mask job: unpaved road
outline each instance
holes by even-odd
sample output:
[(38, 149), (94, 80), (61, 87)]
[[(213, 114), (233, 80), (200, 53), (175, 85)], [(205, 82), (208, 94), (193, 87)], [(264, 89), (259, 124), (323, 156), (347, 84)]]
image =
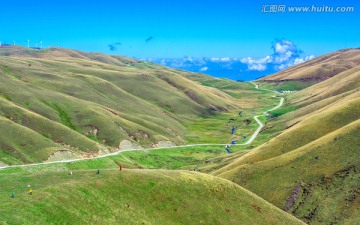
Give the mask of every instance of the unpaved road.
[(266, 116), (268, 113), (269, 112), (274, 110), (282, 106), (284, 102), (285, 99), (283, 98), (281, 98), (279, 104), (275, 107), (272, 109), (268, 110), (263, 113), (263, 115), (260, 115), (254, 116), (254, 118), (259, 125), (259, 126), (252, 136), (250, 138), (245, 144), (247, 145), (252, 143), (253, 141), (257, 136), (260, 132), (261, 130), (264, 126), (258, 118), (258, 117), (262, 116)]
[[(44, 165), (60, 163), (72, 162), (102, 158), (110, 156), (117, 155), (123, 152), (132, 151), (147, 151), (163, 149), (180, 148), (188, 147), (203, 146), (224, 146), (228, 143), (223, 143), (225, 144), (196, 144), (186, 145), (167, 147), (151, 148), (138, 150), (140, 149), (130, 149), (117, 151), (112, 153), (106, 154), (91, 158), (83, 158), (77, 159), (63, 160), (51, 162), (38, 163), (34, 164), (15, 165), (7, 166), (0, 166), (0, 169), (19, 167), (28, 167), (33, 166)], [(268, 112), (272, 111), (282, 106), (284, 102), (284, 98), (281, 98), (279, 104), (275, 107), (271, 109), (264, 112), (260, 115), (257, 115), (253, 117), (255, 120), (259, 125), (257, 129), (245, 144), (234, 144), (237, 145), (247, 145), (251, 144), (258, 135), (264, 126), (258, 118), (259, 117), (264, 116), (268, 114)], [(279, 93), (275, 91), (264, 89), (259, 89), (258, 85), (252, 82), (249, 82), (255, 85), (256, 89), (263, 90)]]

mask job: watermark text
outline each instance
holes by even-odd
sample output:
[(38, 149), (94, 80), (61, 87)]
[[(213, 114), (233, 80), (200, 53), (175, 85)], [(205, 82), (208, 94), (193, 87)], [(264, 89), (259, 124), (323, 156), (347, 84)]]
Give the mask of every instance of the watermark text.
[(351, 13), (355, 11), (355, 7), (351, 6), (331, 6), (323, 5), (317, 6), (319, 5), (303, 6), (290, 6), (284, 5), (269, 4), (265, 5), (262, 5), (261, 12), (264, 13), (287, 13), (285, 12), (292, 13)]

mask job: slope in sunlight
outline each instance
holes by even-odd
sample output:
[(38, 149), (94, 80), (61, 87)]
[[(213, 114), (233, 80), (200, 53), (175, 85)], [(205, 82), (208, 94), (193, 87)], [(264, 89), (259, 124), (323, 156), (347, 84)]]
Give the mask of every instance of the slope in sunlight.
[(309, 61), (293, 66), (269, 76), (263, 77), (257, 81), (262, 82), (261, 86), (269, 86), (277, 89), (288, 90), (299, 90), (335, 76), (343, 72), (348, 71), (360, 65), (360, 49), (344, 49), (346, 50), (341, 50), (321, 56)]
[(219, 112), (223, 112), (240, 108), (240, 103), (227, 94), (215, 88), (207, 87), (186, 78), (185, 73), (163, 67), (149, 66), (144, 62), (117, 56), (111, 56), (95, 53), (86, 53), (72, 50), (53, 48), (37, 51), (15, 46), (0, 48), (0, 119), (1, 123), (0, 130), (1, 137), (0, 146), (0, 163), (11, 164), (26, 163), (44, 161), (51, 157), (63, 154), (66, 157), (89, 157), (118, 149), (147, 147), (178, 144), (184, 143), (185, 126), (193, 120)]
[[(360, 219), (359, 176), (360, 154), (359, 150), (360, 122), (360, 62), (353, 61), (350, 68), (312, 86), (287, 96), (287, 101), (278, 118), (268, 121), (262, 134), (275, 136), (274, 138), (240, 157), (232, 163), (214, 172), (215, 174), (235, 182), (260, 196), (279, 207), (291, 213), (306, 222), (313, 224), (322, 224), (340, 223), (355, 224)], [(357, 50), (347, 50), (347, 51), (330, 54), (334, 64), (338, 65), (342, 64), (344, 55), (353, 59), (357, 59)], [(315, 61), (311, 63), (305, 63), (298, 66), (304, 70), (319, 66)], [(287, 71), (288, 77), (296, 76), (295, 72)], [(349, 53), (355, 54), (351, 58)], [(274, 75), (271, 79), (277, 79)]]
[[(120, 172), (115, 170), (108, 170), (96, 175), (94, 171), (75, 171), (72, 177), (63, 172), (51, 172), (34, 174), (13, 174), (0, 173), (0, 180), (5, 182), (0, 191), (2, 196), (12, 192), (14, 187), (20, 187), (14, 190), (18, 193), (14, 199), (10, 198), (2, 201), (0, 211), (1, 216), (0, 223), (11, 224), (141, 224), (274, 224), (304, 224), (294, 217), (268, 203), (257, 196), (233, 183), (223, 179), (195, 172), (173, 171), (124, 170)], [(33, 190), (33, 196), (28, 195), (22, 188), (24, 175), (30, 179)], [(19, 216), (13, 215), (14, 207)], [(52, 184), (56, 181), (56, 185)]]

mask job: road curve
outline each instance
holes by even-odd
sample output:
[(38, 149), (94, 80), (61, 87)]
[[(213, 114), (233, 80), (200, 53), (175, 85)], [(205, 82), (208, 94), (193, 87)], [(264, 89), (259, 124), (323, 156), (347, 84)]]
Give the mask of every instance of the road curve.
[(258, 117), (262, 116), (266, 116), (268, 113), (269, 112), (274, 110), (282, 106), (284, 102), (285, 99), (283, 98), (281, 98), (279, 104), (275, 107), (271, 109), (264, 112), (263, 115), (260, 115), (254, 116), (254, 118), (259, 125), (259, 126), (252, 136), (250, 138), (245, 144), (247, 145), (252, 143), (253, 141), (257, 136), (260, 132), (261, 130), (264, 126), (258, 118)]
[(258, 84), (257, 84), (252, 81), (248, 82), (256, 86), (255, 87), (255, 88), (261, 90), (272, 92), (276, 93), (277, 94), (284, 94), (282, 93), (274, 90), (266, 89), (260, 89)]
[[(163, 149), (180, 148), (188, 147), (205, 146), (224, 146), (227, 144), (225, 143), (223, 144), (196, 144), (184, 145), (167, 147), (163, 147), (144, 149), (133, 149), (121, 150), (111, 153), (106, 154), (91, 158), (81, 158), (77, 159), (63, 160), (51, 162), (47, 162), (31, 164), (16, 165), (6, 166), (0, 166), (0, 169), (19, 167), (29, 167), (33, 166), (44, 165), (60, 163), (74, 162), (79, 161), (96, 159), (111, 156), (117, 155), (123, 152), (132, 151), (147, 151)], [(251, 144), (260, 132), (261, 130), (264, 126), (258, 118), (258, 117), (267, 115), (268, 113), (269, 112), (274, 110), (282, 106), (285, 98), (281, 98), (279, 104), (275, 107), (271, 109), (266, 111), (261, 115), (257, 115), (253, 117), (255, 120), (259, 125), (257, 129), (245, 144), (234, 144), (235, 146), (238, 145), (247, 145)], [(259, 86), (251, 81), (250, 83), (254, 84), (256, 89), (259, 89)], [(279, 94), (278, 92), (270, 90), (262, 89), (259, 90), (263, 90), (275, 92)]]

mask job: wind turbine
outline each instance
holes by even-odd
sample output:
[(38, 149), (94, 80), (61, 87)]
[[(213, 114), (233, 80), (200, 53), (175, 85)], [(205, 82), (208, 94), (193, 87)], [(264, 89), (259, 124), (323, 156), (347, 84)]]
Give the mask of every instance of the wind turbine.
[(27, 43), (28, 48), (30, 48), (30, 40), (28, 38)]
[(16, 44), (16, 42), (14, 40), (13, 43), (14, 47)]
[(40, 41), (40, 47), (41, 51), (43, 48), (43, 44), (42, 43), (44, 42)]

